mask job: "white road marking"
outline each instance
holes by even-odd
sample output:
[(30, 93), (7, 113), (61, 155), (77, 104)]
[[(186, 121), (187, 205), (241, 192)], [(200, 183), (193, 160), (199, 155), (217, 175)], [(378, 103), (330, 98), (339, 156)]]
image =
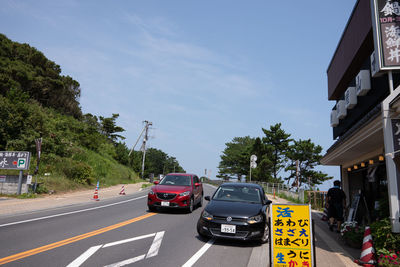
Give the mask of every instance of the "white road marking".
[(78, 267), (81, 265), (98, 250), (101, 248), (105, 248), (122, 244), (130, 242), (155, 236), (151, 246), (150, 247), (146, 257), (146, 254), (129, 259), (112, 264), (105, 266), (106, 267), (117, 267), (127, 265), (141, 260), (147, 258), (157, 256), (165, 231), (150, 234), (122, 240), (92, 247), (82, 254), (66, 267)]
[(90, 248), (85, 252), (82, 254), (72, 262), (68, 265), (66, 266), (69, 267), (77, 267), (81, 265), (84, 262), (91, 256), (99, 249), (103, 246), (101, 245), (97, 246), (94, 246)]
[(47, 216), (31, 219), (20, 221), (10, 223), (2, 224), (0, 226), (1, 227), (25, 223), (29, 222), (42, 220), (51, 218), (63, 216), (73, 214), (99, 209), (112, 206), (117, 205), (136, 200), (144, 198), (147, 198), (147, 194), (146, 196), (143, 196), (131, 199), (126, 200), (119, 202), (109, 204), (97, 207), (89, 208), (75, 211), (58, 214)]
[(193, 266), (202, 255), (212, 246), (215, 241), (214, 237), (213, 239), (211, 239), (195, 254), (183, 265), (181, 266), (184, 267), (189, 267)]
[(155, 237), (151, 246), (147, 254), (146, 258), (154, 257), (154, 256), (158, 255), (159, 247), (160, 249), (161, 244), (165, 231), (161, 231), (163, 232), (158, 232)]
[(153, 234), (144, 235), (137, 237), (127, 239), (114, 242), (106, 244), (103, 246), (104, 248), (113, 246), (134, 241), (154, 236), (157, 234), (155, 233), (151, 233)]
[(119, 267), (134, 263), (138, 261), (143, 260), (145, 258), (145, 254), (138, 256), (134, 258), (129, 259), (116, 263), (104, 266), (105, 267)]

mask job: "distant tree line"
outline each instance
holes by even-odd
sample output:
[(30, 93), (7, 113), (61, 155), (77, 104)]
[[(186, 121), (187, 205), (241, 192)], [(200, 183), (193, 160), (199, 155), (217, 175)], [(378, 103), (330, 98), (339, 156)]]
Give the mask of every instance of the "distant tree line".
[[(249, 179), (250, 167), (250, 155), (257, 155), (257, 167), (252, 170), (252, 175), (251, 179), (255, 181), (260, 181), (278, 183), (286, 182), (289, 186), (306, 185), (311, 187), (333, 178), (322, 172), (314, 169), (318, 165), (321, 158), (322, 147), (313, 143), (310, 139), (304, 140), (295, 140), (290, 138), (291, 135), (285, 132), (281, 127), (281, 123), (277, 123), (268, 129), (261, 128), (265, 136), (253, 138), (249, 136), (241, 137), (235, 137), (232, 141), (225, 144), (226, 146), (221, 156), (221, 160), (219, 164), (219, 174), (216, 176), (225, 180), (236, 179)], [(298, 174), (297, 171), (297, 162), (298, 164)]]
[[(129, 156), (129, 150), (123, 141), (125, 137), (120, 133), (126, 131), (115, 123), (120, 114), (116, 113), (108, 117), (97, 116), (90, 114), (82, 114), (79, 101), (81, 91), (79, 83), (70, 77), (61, 75), (61, 70), (60, 66), (46, 58), (43, 53), (27, 44), (21, 44), (10, 40), (4, 35), (0, 33), (0, 151), (10, 150), (30, 151), (34, 156), (36, 152), (35, 139), (43, 138), (42, 152), (44, 160), (50, 162), (55, 158), (71, 158), (78, 149), (87, 149), (114, 159), (120, 163), (134, 169), (139, 174), (141, 170), (142, 156), (142, 151), (135, 151)], [(185, 172), (175, 158), (158, 149), (151, 148), (146, 152), (145, 171), (145, 176), (152, 172), (156, 175), (172, 171)]]

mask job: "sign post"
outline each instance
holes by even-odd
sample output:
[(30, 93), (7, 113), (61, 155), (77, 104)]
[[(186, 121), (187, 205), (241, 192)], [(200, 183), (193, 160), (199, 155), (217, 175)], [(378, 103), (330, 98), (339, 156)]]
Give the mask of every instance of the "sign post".
[(270, 256), (271, 266), (276, 267), (296, 266), (300, 267), (305, 266), (310, 267), (315, 265), (315, 248), (312, 225), (311, 212), (311, 206), (306, 204), (271, 204), (271, 229)]
[(256, 168), (257, 166), (257, 162), (256, 164), (257, 158), (257, 156), (255, 155), (251, 155), (250, 160), (250, 176), (249, 174), (250, 178), (249, 179), (251, 183), (251, 169)]
[(371, 12), (374, 41), (374, 52), (371, 56), (371, 68), (373, 77), (387, 73), (390, 92), (389, 96), (383, 100), (382, 105), (383, 128), (386, 162), (386, 170), (387, 174), (390, 217), (392, 228), (392, 232), (400, 233), (400, 220), (399, 216), (400, 208), (400, 185), (399, 181), (400, 175), (399, 169), (396, 165), (395, 160), (395, 148), (398, 144), (398, 140), (396, 140), (398, 133), (394, 132), (394, 127), (398, 122), (392, 118), (393, 114), (390, 111), (391, 105), (396, 99), (400, 92), (399, 90), (394, 88), (392, 70), (400, 70), (400, 2), (397, 0), (371, 0)]

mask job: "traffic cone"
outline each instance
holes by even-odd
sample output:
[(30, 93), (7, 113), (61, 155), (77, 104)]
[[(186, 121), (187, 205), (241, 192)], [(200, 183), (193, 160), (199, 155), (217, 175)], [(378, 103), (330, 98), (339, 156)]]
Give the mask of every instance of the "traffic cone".
[(126, 195), (124, 185), (123, 185), (119, 194), (122, 195)]
[(372, 267), (376, 266), (376, 262), (374, 252), (375, 254), (375, 251), (373, 247), (373, 245), (370, 227), (366, 225), (365, 230), (363, 242), (361, 255), (359, 260), (354, 260), (354, 262), (362, 266), (367, 267)]
[(96, 187), (93, 198), (92, 199), (92, 200), (99, 201), (100, 200), (98, 196), (98, 188)]

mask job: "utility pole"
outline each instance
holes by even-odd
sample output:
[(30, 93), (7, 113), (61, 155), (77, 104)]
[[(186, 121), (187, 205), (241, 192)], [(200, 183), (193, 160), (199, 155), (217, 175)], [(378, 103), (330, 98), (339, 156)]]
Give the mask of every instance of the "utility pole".
[(146, 151), (146, 143), (148, 139), (148, 129), (152, 124), (153, 123), (146, 120), (144, 121), (145, 125), (144, 129), (145, 133), (141, 149), (143, 153), (142, 168), (142, 172), (141, 175), (143, 180), (144, 178), (144, 167)]
[(297, 193), (299, 190), (299, 160), (296, 160), (296, 177), (297, 189)]

